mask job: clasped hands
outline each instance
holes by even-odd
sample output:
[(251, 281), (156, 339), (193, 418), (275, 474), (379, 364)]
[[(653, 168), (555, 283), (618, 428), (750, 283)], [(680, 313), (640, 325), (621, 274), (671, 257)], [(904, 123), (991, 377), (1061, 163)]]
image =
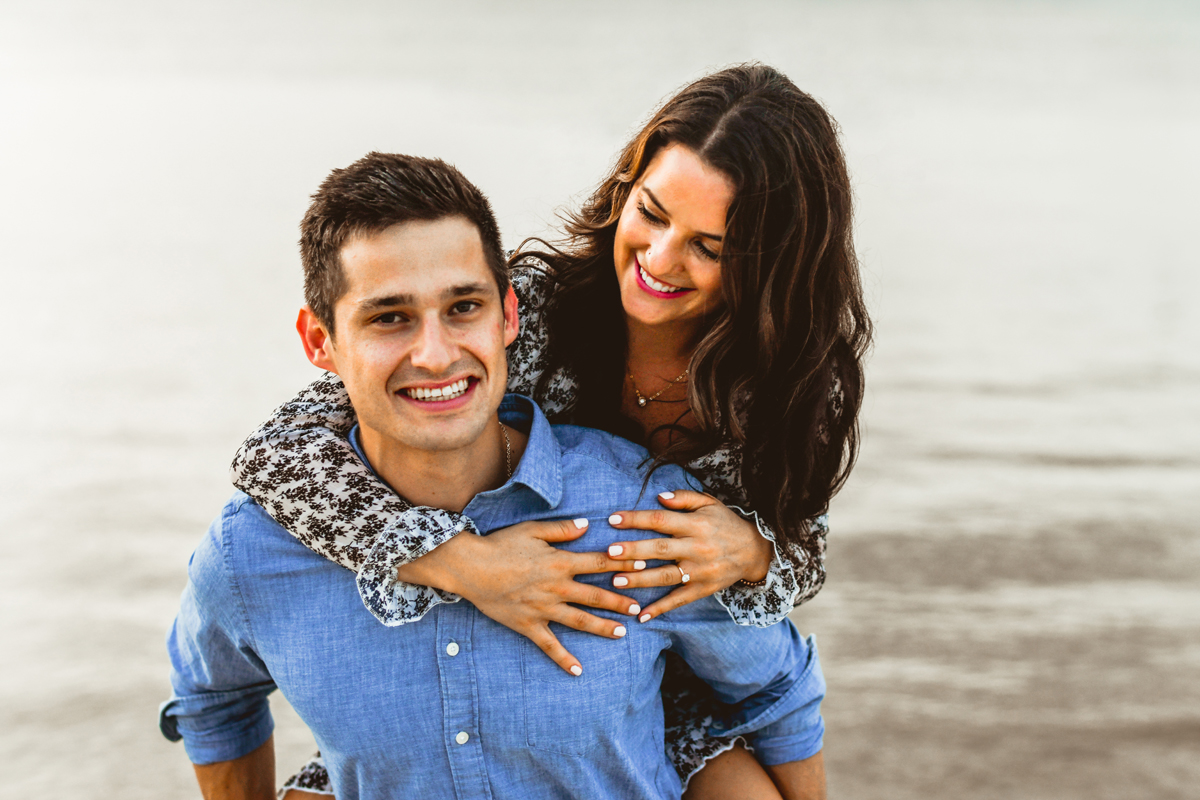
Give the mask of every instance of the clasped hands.
[[(626, 626), (588, 612), (579, 606), (608, 610), (645, 622), (678, 607), (710, 595), (740, 580), (757, 581), (767, 574), (773, 553), (772, 543), (760, 535), (755, 525), (708, 495), (690, 491), (663, 492), (659, 497), (662, 509), (616, 512), (608, 519), (613, 528), (656, 532), (666, 537), (613, 543), (607, 552), (570, 552), (553, 546), (586, 535), (588, 520), (541, 521), (525, 522), (483, 536), (459, 535), (425, 556), (399, 568), (397, 577), (407, 582), (429, 585), (462, 595), (488, 617), (530, 639), (560, 667), (574, 676), (582, 674), (583, 665), (560, 644), (549, 622), (612, 639), (626, 635)], [(613, 572), (613, 588), (661, 587), (681, 584), (682, 574), (690, 576), (688, 581), (642, 610), (635, 601), (614, 591), (576, 581), (575, 575)], [(646, 562), (654, 560), (674, 562), (647, 570)]]

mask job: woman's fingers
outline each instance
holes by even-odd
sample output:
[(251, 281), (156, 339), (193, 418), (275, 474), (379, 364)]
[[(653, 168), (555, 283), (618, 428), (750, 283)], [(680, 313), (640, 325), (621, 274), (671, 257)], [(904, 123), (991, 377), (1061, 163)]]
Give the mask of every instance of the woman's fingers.
[(661, 492), (658, 496), (659, 502), (666, 507), (676, 511), (693, 511), (719, 502), (710, 495), (698, 492), (685, 490)]
[(573, 553), (562, 551), (563, 555), (568, 559), (572, 575), (593, 574), (644, 569), (645, 563), (639, 564), (635, 559), (623, 560), (616, 560), (601, 552)]
[(512, 528), (528, 528), (532, 536), (547, 542), (558, 542), (571, 541), (578, 538), (584, 534), (588, 527), (588, 521), (585, 517), (571, 520), (532, 521), (519, 524)]
[[(633, 565), (624, 569), (645, 569), (645, 561), (654, 560), (677, 560), (696, 556), (692, 544), (684, 538), (657, 538), (626, 542), (613, 543), (608, 550), (609, 559)], [(636, 562), (641, 562), (640, 568)]]
[[(612, 611), (616, 613), (637, 616), (640, 612), (640, 607), (634, 600), (592, 585), (575, 582), (565, 600), (567, 602)], [(617, 625), (608, 620), (610, 627)]]
[(679, 607), (703, 598), (710, 593), (700, 588), (689, 585), (683, 585), (665, 595), (657, 601), (646, 607), (638, 617), (639, 622), (643, 623)]
[(667, 509), (658, 509), (616, 512), (607, 519), (613, 528), (649, 530), (672, 536), (688, 533), (692, 530), (694, 523), (690, 513), (710, 505), (719, 505), (719, 501), (708, 495), (691, 491), (682, 490), (673, 492), (662, 492), (657, 498)]
[(672, 563), (638, 572), (630, 572), (622, 573), (613, 577), (613, 585), (622, 588), (638, 588), (671, 586), (685, 583), (682, 579), (684, 574), (676, 564)]
[(551, 616), (552, 620), (570, 628), (608, 638), (622, 638), (626, 633), (627, 629), (623, 623), (599, 617), (577, 608), (563, 604)]
[(578, 660), (565, 649), (554, 635), (546, 624), (542, 624), (537, 631), (527, 637), (553, 661), (565, 671), (575, 676), (582, 675), (582, 667)]

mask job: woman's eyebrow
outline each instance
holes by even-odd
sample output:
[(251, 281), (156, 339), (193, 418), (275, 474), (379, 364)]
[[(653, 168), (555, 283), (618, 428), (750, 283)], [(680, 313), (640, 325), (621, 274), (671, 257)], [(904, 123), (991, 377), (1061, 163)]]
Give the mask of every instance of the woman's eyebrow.
[[(670, 215), (663, 205), (648, 187), (643, 184), (642, 189), (660, 211), (665, 215), (669, 217)], [(697, 232), (697, 235), (703, 238), (707, 238), (715, 241), (719, 243), (723, 241), (723, 236), (702, 232)]]

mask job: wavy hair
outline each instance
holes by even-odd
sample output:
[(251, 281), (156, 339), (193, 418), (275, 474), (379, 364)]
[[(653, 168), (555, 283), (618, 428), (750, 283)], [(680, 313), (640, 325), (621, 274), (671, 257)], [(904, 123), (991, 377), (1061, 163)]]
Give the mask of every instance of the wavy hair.
[(627, 344), (625, 323), (613, 259), (616, 224), (635, 184), (656, 154), (669, 145), (683, 145), (730, 180), (736, 191), (729, 207), (720, 257), (724, 305), (713, 313), (691, 358), (687, 400), (696, 423), (690, 431), (673, 425), (671, 442), (654, 463), (685, 463), (732, 442), (742, 446), (741, 477), (747, 501), (774, 527), (783, 543), (818, 558), (809, 520), (823, 513), (853, 467), (859, 447), (858, 417), (863, 389), (862, 361), (872, 336), (852, 240), (852, 197), (836, 124), (822, 106), (778, 71), (762, 64), (744, 64), (722, 70), (695, 81), (663, 104), (619, 156), (613, 169), (579, 210), (565, 215), (565, 239), (555, 245), (528, 239), (514, 259), (533, 253), (547, 262), (555, 285), (544, 307), (549, 333), (548, 365), (539, 393), (559, 368), (573, 372), (580, 387), (570, 421), (641, 440), (645, 433), (620, 412)]

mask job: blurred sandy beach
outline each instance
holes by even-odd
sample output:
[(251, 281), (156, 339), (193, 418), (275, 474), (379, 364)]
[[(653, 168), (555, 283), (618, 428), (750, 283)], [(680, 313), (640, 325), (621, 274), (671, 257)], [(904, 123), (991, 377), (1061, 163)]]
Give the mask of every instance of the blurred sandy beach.
[[(551, 3), (114, 3), (0, 4), (0, 258), (10, 345), (0, 383), (0, 641), (0, 798), (198, 798), (185, 753), (157, 733), (156, 706), (169, 695), (163, 639), (184, 584), (188, 555), (231, 490), (225, 470), (240, 440), (275, 407), (314, 376), (291, 327), (301, 297), (296, 225), (322, 176), (373, 149), (440, 156), (455, 163), (493, 198), (508, 246), (553, 227), (555, 209), (587, 193), (632, 130), (674, 89), (714, 67), (754, 58), (773, 64), (825, 103), (841, 124), (858, 198), (857, 237), (877, 332), (864, 413), (865, 445), (855, 474), (832, 508), (828, 585), (794, 620), (818, 636), (828, 685), (826, 754), (832, 798), (1196, 798), (1200, 792), (1200, 213), (1200, 7), (1189, 3), (887, 2), (607, 3), (602, 10)], [(312, 750), (311, 737), (276, 694), (280, 780)]]

